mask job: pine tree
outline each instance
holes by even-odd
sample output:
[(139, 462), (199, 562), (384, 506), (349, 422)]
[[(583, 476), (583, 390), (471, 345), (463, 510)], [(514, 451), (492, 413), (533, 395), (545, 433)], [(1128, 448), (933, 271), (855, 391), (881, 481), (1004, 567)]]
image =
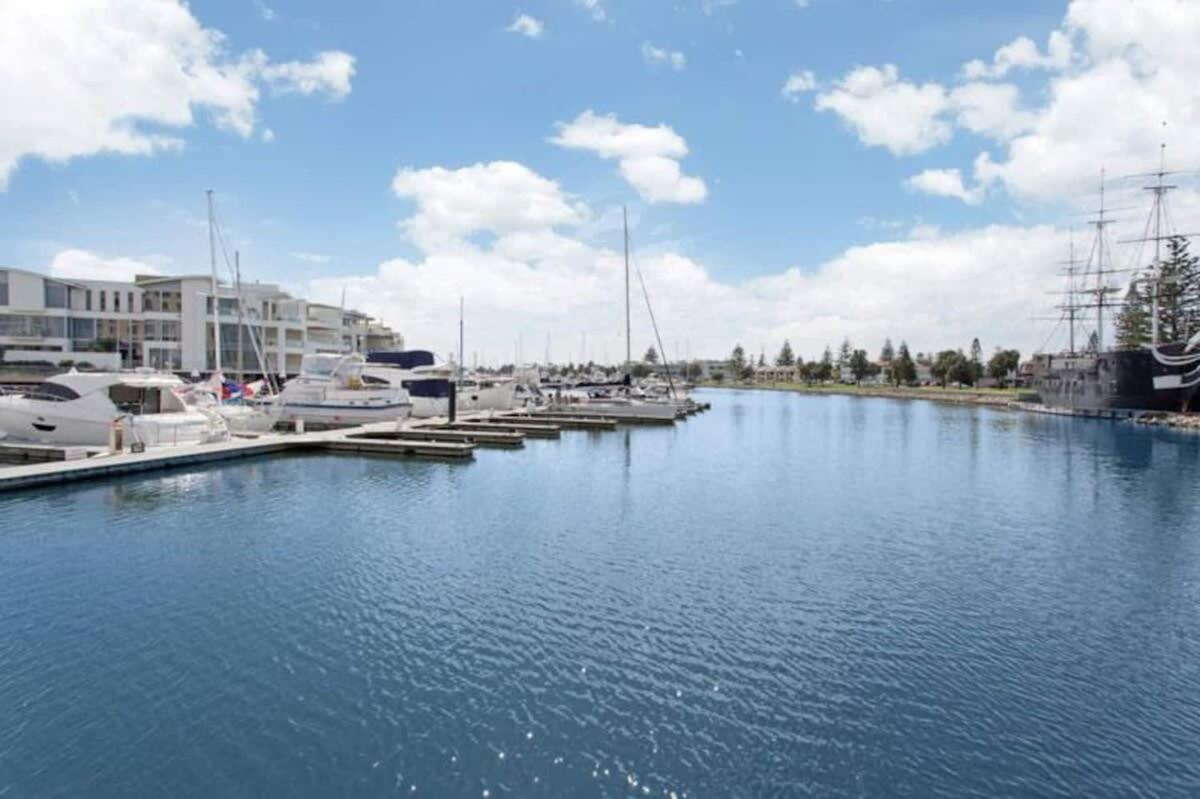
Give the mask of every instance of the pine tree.
[(784, 367), (792, 367), (795, 363), (795, 357), (789, 341), (785, 340), (779, 354), (776, 359), (776, 365)]
[(739, 342), (732, 351), (729, 361), (729, 369), (735, 379), (740, 379), (746, 365), (745, 350)]
[(656, 364), (659, 359), (658, 353), (654, 346), (650, 346), (646, 352), (643, 358), (644, 361), (649, 364)]
[(1151, 341), (1151, 316), (1149, 308), (1136, 283), (1130, 285), (1123, 307), (1116, 320), (1116, 334), (1118, 348), (1127, 350), (1138, 349)]
[(893, 364), (891, 374), (893, 382), (899, 385), (909, 385), (917, 382), (917, 374), (916, 367), (906, 342), (902, 341), (899, 350), (898, 355)]
[(896, 356), (895, 351), (890, 337), (886, 338), (880, 355), (880, 361), (886, 364), (892, 363)]
[(977, 337), (973, 339), (971, 346), (970, 367), (973, 377), (972, 384), (980, 379), (984, 373), (984, 367), (982, 361), (982, 348), (979, 340)]
[(1167, 258), (1162, 261), (1159, 272), (1158, 298), (1159, 302), (1159, 337), (1162, 342), (1182, 341), (1200, 328), (1200, 257), (1189, 254), (1189, 241), (1181, 236), (1174, 236), (1167, 241)]
[(843, 341), (840, 347), (838, 356), (837, 365), (840, 368), (848, 367), (853, 353), (852, 346), (847, 336)]

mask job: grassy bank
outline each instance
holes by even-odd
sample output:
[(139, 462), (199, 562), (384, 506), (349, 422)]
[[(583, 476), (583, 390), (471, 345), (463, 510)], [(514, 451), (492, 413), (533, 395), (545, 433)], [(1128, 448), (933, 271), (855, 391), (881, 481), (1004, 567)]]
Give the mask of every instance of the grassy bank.
[(840, 395), (902, 399), (916, 399), (963, 404), (973, 404), (1005, 407), (1018, 400), (1024, 390), (1018, 389), (1003, 389), (884, 386), (869, 385), (769, 383), (770, 384), (704, 383), (705, 388), (751, 389), (785, 391), (819, 395)]

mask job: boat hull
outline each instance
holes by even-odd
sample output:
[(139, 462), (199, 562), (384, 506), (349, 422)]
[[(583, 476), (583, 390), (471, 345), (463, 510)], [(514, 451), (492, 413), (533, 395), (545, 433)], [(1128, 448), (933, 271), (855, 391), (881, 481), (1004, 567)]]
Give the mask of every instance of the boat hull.
[[(2, 397), (0, 401), (0, 429), (9, 439), (45, 444), (75, 446), (108, 446), (112, 419), (85, 419), (71, 414), (70, 403), (50, 403), (16, 397)], [(149, 447), (199, 443), (222, 438), (222, 423), (199, 411), (122, 417), (121, 422), (126, 442), (137, 442)]]
[[(1160, 385), (1179, 375), (1185, 370), (1161, 364), (1150, 350), (1117, 350), (1090, 354), (1056, 355), (1037, 355), (1034, 359), (1033, 385), (1042, 403), (1050, 407), (1084, 411), (1126, 410), (1179, 412), (1190, 408), (1197, 388), (1170, 387), (1156, 388), (1156, 380)], [(1183, 344), (1171, 344), (1159, 349), (1166, 354), (1182, 353)]]

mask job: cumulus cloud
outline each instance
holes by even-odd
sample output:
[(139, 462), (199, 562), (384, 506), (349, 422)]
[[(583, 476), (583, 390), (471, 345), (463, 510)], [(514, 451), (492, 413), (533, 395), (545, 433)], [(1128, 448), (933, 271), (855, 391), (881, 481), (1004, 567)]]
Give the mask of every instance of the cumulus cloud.
[(439, 167), (420, 169), (405, 168), (398, 171), (391, 184), (396, 196), (416, 201), (417, 212), (401, 224), (417, 245), (428, 251), (460, 242), (475, 233), (501, 235), (530, 230), (545, 230), (564, 225), (578, 224), (588, 217), (588, 209), (564, 193), (557, 183), (538, 174), (521, 164), (509, 161), (498, 161), (454, 169)]
[(506, 28), (506, 31), (524, 36), (530, 38), (540, 38), (544, 32), (544, 24), (539, 20), (526, 14), (520, 13), (516, 17), (511, 25)]
[[(554, 181), (516, 162), (495, 162), (452, 168), (401, 169), (394, 182), (397, 195), (416, 204), (400, 225), (417, 249), (417, 257), (392, 258), (357, 276), (312, 280), (305, 288), (311, 297), (338, 303), (344, 287), (347, 302), (400, 326), (411, 343), (444, 352), (455, 347), (458, 296), (466, 296), (468, 351), (491, 363), (511, 362), (518, 339), (540, 355), (548, 335), (553, 358), (579, 360), (581, 336), (587, 335), (587, 358), (617, 362), (624, 356), (623, 259), (619, 235), (594, 221), (608, 213), (592, 214)], [(642, 269), (667, 342), (686, 341), (693, 356), (721, 357), (736, 343), (778, 345), (785, 337), (810, 358), (848, 334), (855, 343), (875, 350), (886, 336), (907, 340), (915, 351), (964, 345), (979, 335), (987, 346), (1003, 344), (1031, 351), (1045, 331), (1031, 329), (1026, 320), (1032, 307), (1041, 307), (1066, 235), (1052, 228), (999, 226), (944, 234), (932, 226), (890, 231), (897, 239), (850, 249), (827, 262), (803, 264), (766, 276), (735, 282), (718, 280), (700, 258), (642, 238), (634, 223), (634, 263)], [(639, 300), (634, 309), (634, 346), (640, 351), (653, 341), (648, 316)], [(605, 144), (605, 152), (641, 151), (653, 145)]]
[(818, 86), (813, 71), (805, 70), (793, 72), (786, 81), (781, 91), (784, 98), (792, 102), (798, 102), (801, 96), (815, 90)]
[[(1153, 164), (1165, 132), (1171, 162), (1185, 165), (1200, 161), (1200, 139), (1186, 134), (1200, 126), (1200, 105), (1195, 102), (1194, 76), (1200, 72), (1200, 4), (1166, 0), (1071, 0), (1061, 27), (1049, 33), (1044, 51), (1026, 36), (1000, 47), (989, 60), (977, 59), (964, 65), (957, 85), (906, 82), (895, 65), (857, 67), (816, 98), (816, 109), (835, 112), (866, 146), (884, 147), (898, 157), (919, 154), (950, 141), (956, 130), (989, 139), (995, 148), (980, 150), (973, 163), (974, 188), (958, 190), (947, 176), (955, 170), (935, 169), (908, 185), (972, 202), (981, 197), (979, 186), (996, 185), (1020, 202), (1091, 203), (1101, 166), (1116, 175), (1146, 172)], [(1024, 95), (1016, 84), (999, 81), (1017, 71), (1042, 71), (1046, 83)]]
[(956, 198), (970, 205), (976, 205), (983, 201), (984, 192), (980, 186), (969, 190), (965, 185), (959, 169), (928, 169), (906, 180), (906, 187), (913, 191), (941, 197)]
[(963, 75), (969, 80), (1006, 77), (1012, 70), (1061, 70), (1069, 66), (1073, 53), (1073, 45), (1068, 35), (1060, 31), (1055, 31), (1050, 36), (1046, 52), (1040, 52), (1036, 43), (1027, 37), (1020, 37), (997, 50), (990, 64), (980, 59), (974, 59), (963, 66)]
[(656, 46), (649, 42), (643, 42), (641, 48), (642, 55), (645, 62), (652, 66), (665, 65), (676, 71), (683, 70), (686, 66), (686, 58), (683, 53)]
[(136, 275), (161, 275), (159, 268), (148, 262), (127, 257), (108, 257), (91, 251), (80, 249), (69, 249), (59, 252), (53, 259), (48, 270), (52, 276), (68, 279), (112, 281), (132, 281)]
[(828, 91), (818, 94), (815, 105), (818, 110), (833, 112), (854, 130), (863, 145), (884, 147), (897, 156), (918, 154), (950, 141), (953, 128), (942, 116), (950, 106), (949, 96), (944, 87), (935, 83), (918, 84), (902, 80), (896, 65), (887, 64), (882, 67), (859, 67), (847, 73)]
[(686, 141), (670, 127), (662, 124), (655, 126), (621, 123), (615, 114), (599, 115), (588, 109), (570, 123), (559, 123), (558, 134), (550, 140), (562, 148), (591, 151), (605, 159), (618, 160), (621, 174), (647, 202), (693, 204), (703, 202), (707, 196), (707, 187), (702, 179), (683, 175), (679, 161), (689, 153)]
[(64, 0), (0, 3), (0, 104), (5, 110), (5, 124), (0, 127), (0, 191), (4, 188), (21, 159), (31, 156), (56, 163), (104, 152), (144, 155), (184, 146), (177, 132), (195, 124), (198, 111), (208, 115), (218, 127), (246, 138), (254, 132), (262, 86), (276, 93), (322, 94), (337, 99), (349, 93), (354, 57), (338, 51), (321, 52), (314, 61), (273, 63), (258, 49), (237, 56), (228, 52), (223, 33), (203, 26), (181, 0), (100, 0), (82, 5)]

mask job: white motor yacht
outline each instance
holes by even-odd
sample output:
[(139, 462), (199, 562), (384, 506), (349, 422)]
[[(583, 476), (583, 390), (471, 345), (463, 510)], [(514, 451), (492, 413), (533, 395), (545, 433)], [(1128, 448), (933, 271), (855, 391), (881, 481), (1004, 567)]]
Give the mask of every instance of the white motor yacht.
[(502, 378), (467, 375), (458, 383), (455, 365), (436, 362), (434, 354), (425, 350), (381, 351), (368, 354), (364, 377), (369, 383), (399, 387), (407, 391), (413, 404), (412, 417), (427, 418), (448, 415), (451, 386), (457, 384), (456, 409), (461, 412), (484, 410), (511, 410), (515, 403), (516, 382), (509, 378)]
[(365, 359), (359, 354), (322, 354), (306, 354), (302, 360), (300, 374), (288, 382), (277, 396), (263, 401), (263, 405), (273, 405), (279, 409), (281, 421), (286, 422), (300, 419), (306, 422), (337, 425), (358, 425), (384, 421), (397, 421), (408, 417), (412, 409), (409, 393), (402, 387), (383, 384), (364, 375)]
[(114, 423), (120, 423), (126, 441), (149, 447), (207, 442), (229, 438), (229, 429), (219, 415), (186, 400), (187, 385), (175, 375), (149, 370), (136, 370), (128, 372), (78, 372), (73, 369), (67, 373), (49, 378), (34, 388), (7, 388), (0, 397), (0, 430), (10, 439), (74, 446), (106, 446)]

